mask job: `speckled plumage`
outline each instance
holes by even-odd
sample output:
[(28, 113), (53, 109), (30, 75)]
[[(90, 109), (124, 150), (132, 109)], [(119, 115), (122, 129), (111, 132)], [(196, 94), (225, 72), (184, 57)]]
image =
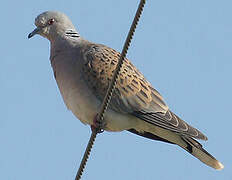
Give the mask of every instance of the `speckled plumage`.
[[(113, 95), (110, 107), (117, 112), (126, 113), (132, 114), (141, 119), (152, 124), (168, 129), (175, 132), (185, 134), (185, 135), (205, 140), (207, 140), (207, 137), (197, 130), (189, 125), (169, 110), (162, 97), (152, 86), (137, 69), (128, 59), (125, 59), (120, 72), (119, 78), (116, 85), (116, 89)], [(89, 43), (80, 56), (83, 56), (84, 63), (83, 70), (83, 77), (94, 95), (102, 102), (107, 89), (111, 80), (118, 61), (120, 56), (120, 53), (111, 48), (99, 44), (95, 44)]]
[[(35, 23), (37, 27), (28, 37), (30, 38), (36, 34), (39, 34), (51, 41), (51, 53), (50, 58), (55, 78), (64, 101), (67, 106), (80, 121), (86, 124), (93, 124), (93, 120), (98, 112), (115, 69), (120, 55), (118, 52), (106, 46), (89, 42), (83, 39), (75, 29), (72, 23), (67, 16), (59, 12), (52, 12), (48, 11), (41, 14), (36, 18)], [(106, 123), (105, 130), (110, 131), (118, 131), (127, 130), (131, 132), (154, 140), (158, 140), (178, 145), (206, 164), (216, 169), (222, 169), (223, 165), (205, 150), (203, 148), (201, 144), (193, 138), (207, 140), (206, 136), (196, 129), (192, 127), (182, 120), (179, 117), (169, 110), (162, 97), (152, 86), (129, 60), (125, 58), (110, 105), (104, 117)]]

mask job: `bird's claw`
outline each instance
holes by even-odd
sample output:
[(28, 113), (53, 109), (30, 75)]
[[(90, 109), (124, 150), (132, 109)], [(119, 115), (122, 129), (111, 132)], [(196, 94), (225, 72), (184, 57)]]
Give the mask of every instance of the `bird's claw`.
[(106, 125), (105, 121), (101, 121), (101, 123), (98, 119), (98, 114), (94, 117), (93, 124), (91, 126), (91, 130), (94, 131), (96, 131), (96, 133), (103, 133), (104, 131), (104, 129)]

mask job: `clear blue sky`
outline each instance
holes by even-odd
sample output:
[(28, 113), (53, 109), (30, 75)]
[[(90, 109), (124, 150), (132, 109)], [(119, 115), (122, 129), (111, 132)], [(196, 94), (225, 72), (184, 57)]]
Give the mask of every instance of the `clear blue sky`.
[[(144, 13), (138, 27), (128, 55), (131, 60), (162, 95), (171, 109), (183, 119), (203, 132), (208, 136), (209, 140), (203, 143), (204, 147), (225, 165), (225, 170), (217, 171), (205, 165), (177, 146), (145, 139), (126, 132), (116, 133), (110, 133), (106, 132), (98, 136), (85, 172), (83, 176), (84, 180), (103, 179), (117, 180), (122, 179), (149, 180), (157, 179), (196, 180), (194, 179), (227, 180), (232, 180), (231, 132), (232, 120), (231, 111), (232, 103), (231, 99), (232, 85), (231, 81), (232, 73), (232, 18), (232, 0), (196, 0), (192, 1), (180, 0), (155, 0), (147, 2)], [(43, 11), (50, 10), (57, 10), (66, 13), (71, 19), (82, 36), (91, 41), (106, 44), (120, 52), (132, 20), (139, 0), (103, 0), (99, 1), (87, 0), (82, 1), (72, 0), (65, 1), (59, 0), (17, 1), (9, 0), (1, 3), (0, 11), (1, 19), (0, 100), (0, 180), (73, 180), (90, 135), (90, 128), (80, 123), (65, 106), (63, 102), (54, 79), (49, 60), (49, 42), (44, 38), (37, 36), (30, 40), (26, 39), (28, 34), (34, 29), (34, 18)]]

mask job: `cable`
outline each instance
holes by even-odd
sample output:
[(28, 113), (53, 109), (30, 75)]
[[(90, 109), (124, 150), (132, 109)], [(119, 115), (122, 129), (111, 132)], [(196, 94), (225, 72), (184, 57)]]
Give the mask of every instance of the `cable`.
[[(98, 124), (102, 124), (104, 115), (109, 105), (110, 101), (112, 97), (113, 92), (115, 88), (118, 77), (120, 73), (120, 70), (122, 66), (124, 58), (125, 58), (132, 39), (137, 25), (140, 17), (142, 13), (146, 0), (141, 0), (139, 5), (135, 16), (131, 26), (126, 40), (119, 60), (112, 79), (106, 94), (106, 96), (105, 96), (98, 115), (97, 118), (97, 122), (101, 122)], [(97, 133), (102, 132), (102, 128), (105, 128), (100, 126), (100, 127), (97, 128), (93, 130), (90, 138), (80, 165), (75, 180), (80, 180), (87, 162), (89, 156), (93, 145), (95, 141)]]

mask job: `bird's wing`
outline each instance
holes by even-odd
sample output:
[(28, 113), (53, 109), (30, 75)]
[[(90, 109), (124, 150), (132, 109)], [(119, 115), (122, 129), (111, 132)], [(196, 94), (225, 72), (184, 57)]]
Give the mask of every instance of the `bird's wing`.
[[(128, 59), (125, 59), (120, 72), (115, 91), (114, 91), (110, 105), (110, 108), (118, 112), (132, 114), (137, 117), (151, 124), (185, 135), (192, 137), (206, 140), (207, 138), (200, 132), (196, 129), (192, 127), (182, 120), (169, 110), (162, 97), (151, 85), (137, 69)], [(83, 60), (83, 77), (95, 96), (102, 101), (106, 93), (108, 87), (111, 80), (119, 59), (120, 53), (114, 50), (103, 45), (95, 44), (91, 44), (82, 52)]]

